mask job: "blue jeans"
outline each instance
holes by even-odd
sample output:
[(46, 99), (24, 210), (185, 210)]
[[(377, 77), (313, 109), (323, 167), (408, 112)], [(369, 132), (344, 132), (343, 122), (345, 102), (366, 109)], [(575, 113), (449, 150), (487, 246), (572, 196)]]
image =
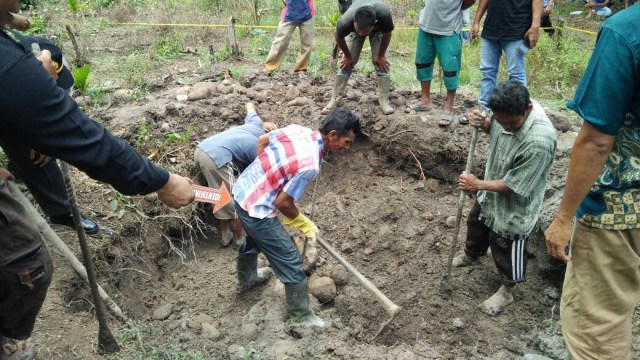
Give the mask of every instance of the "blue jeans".
[(303, 261), (301, 256), (294, 244), (291, 237), (282, 224), (276, 217), (260, 219), (252, 217), (241, 207), (235, 201), (235, 206), (238, 217), (242, 224), (247, 236), (245, 241), (239, 249), (239, 253), (256, 255), (263, 252), (268, 260), (274, 272), (280, 281), (284, 284), (298, 284), (305, 280), (306, 276), (303, 270)]
[(509, 79), (513, 79), (521, 83), (526, 86), (527, 82), (524, 55), (529, 51), (528, 42), (525, 40), (501, 41), (497, 40), (488, 40), (481, 37), (480, 64), (480, 69), (482, 74), (482, 78), (480, 88), (480, 96), (479, 103), (486, 109), (488, 109), (487, 102), (490, 95), (496, 85), (500, 60), (503, 51), (504, 51)]

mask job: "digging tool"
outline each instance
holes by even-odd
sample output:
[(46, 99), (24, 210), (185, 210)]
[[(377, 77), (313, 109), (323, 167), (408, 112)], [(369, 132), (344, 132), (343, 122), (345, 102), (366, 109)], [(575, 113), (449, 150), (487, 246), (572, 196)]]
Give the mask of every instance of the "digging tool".
[(98, 337), (98, 347), (100, 353), (114, 353), (120, 351), (120, 347), (109, 329), (102, 302), (100, 296), (96, 279), (95, 269), (92, 262), (87, 240), (81, 221), (81, 216), (78, 205), (73, 184), (71, 180), (71, 175), (68, 163), (60, 161), (60, 165), (68, 196), (81, 249), (88, 277), (91, 292), (96, 312), (96, 316), (99, 324)]
[[(464, 205), (466, 194), (464, 190), (461, 190), (458, 205), (456, 216), (456, 220), (453, 238), (449, 254), (447, 266), (445, 274), (442, 279), (440, 286), (440, 292), (447, 297), (452, 294), (452, 288), (450, 282), (450, 277), (452, 269), (452, 263), (456, 251), (462, 212)], [(473, 164), (475, 149), (478, 137), (479, 127), (474, 127), (472, 134), (471, 142), (466, 164), (465, 171), (466, 173), (470, 173)]]
[[(54, 232), (44, 218), (38, 212), (31, 203), (14, 182), (8, 182), (9, 188), (14, 196), (25, 208), (35, 223), (45, 239), (49, 241), (70, 263), (72, 267), (78, 274), (84, 282), (88, 284), (87, 272), (85, 268), (59, 236)], [(98, 289), (101, 297), (111, 314), (122, 322), (126, 324), (129, 320), (127, 316), (104, 290), (98, 284)]]
[(383, 308), (390, 317), (390, 319), (382, 323), (378, 331), (371, 340), (375, 339), (394, 318), (395, 318), (402, 308), (394, 303), (388, 298), (371, 282), (352, 265), (345, 259), (330, 245), (318, 236), (317, 241), (322, 247), (351, 273), (356, 278), (357, 282), (367, 290), (373, 297), (377, 301), (381, 304)]

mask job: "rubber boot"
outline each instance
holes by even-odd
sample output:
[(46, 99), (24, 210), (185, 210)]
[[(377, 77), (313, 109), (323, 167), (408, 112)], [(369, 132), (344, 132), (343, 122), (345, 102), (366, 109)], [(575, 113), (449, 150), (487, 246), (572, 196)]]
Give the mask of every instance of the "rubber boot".
[(332, 96), (330, 102), (325, 106), (321, 112), (321, 114), (328, 115), (337, 105), (337, 103), (341, 96), (347, 84), (348, 80), (350, 76), (336, 75), (335, 83), (333, 89)]
[(390, 77), (386, 76), (377, 76), (379, 88), (378, 89), (379, 101), (379, 105), (381, 110), (385, 115), (392, 114), (395, 110), (390, 106), (389, 99), (390, 88), (391, 82)]
[(257, 269), (257, 255), (251, 254), (238, 254), (237, 261), (238, 291), (239, 293), (243, 293), (259, 285), (266, 283), (272, 275), (272, 270), (268, 267)]
[(327, 328), (331, 326), (331, 323), (322, 319), (315, 314), (312, 309), (309, 297), (309, 291), (307, 279), (304, 280), (304, 281), (298, 284), (285, 284), (286, 299), (288, 307), (288, 313), (291, 320), (295, 323), (305, 326), (316, 326), (322, 328)]

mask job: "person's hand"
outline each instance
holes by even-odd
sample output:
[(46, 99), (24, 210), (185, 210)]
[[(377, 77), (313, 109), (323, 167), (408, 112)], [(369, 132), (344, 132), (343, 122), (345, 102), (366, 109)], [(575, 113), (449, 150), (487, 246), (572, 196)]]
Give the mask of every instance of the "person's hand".
[(568, 261), (572, 259), (564, 253), (572, 235), (573, 227), (572, 220), (557, 216), (556, 217), (544, 233), (546, 246), (548, 254), (562, 261)]
[(488, 114), (485, 112), (478, 109), (475, 109), (470, 112), (468, 116), (469, 124), (470, 126), (478, 128), (482, 128), (485, 123), (488, 119)]
[(479, 24), (475, 22), (474, 22), (471, 27), (470, 32), (470, 39), (472, 40), (478, 37), (479, 35)]
[(52, 159), (52, 157), (39, 153), (32, 149), (30, 151), (30, 160), (34, 161), (34, 165), (39, 167), (41, 168), (48, 164)]
[(374, 59), (374, 63), (377, 64), (381, 72), (389, 72), (390, 65), (385, 56), (376, 56)]
[(540, 24), (532, 26), (525, 34), (524, 37), (528, 40), (529, 44), (529, 49), (533, 49), (536, 45), (538, 41), (540, 33)]
[(29, 20), (25, 17), (20, 15), (14, 14), (12, 14), (13, 17), (11, 23), (7, 25), (17, 30), (24, 31), (28, 30), (30, 28), (30, 24)]
[(350, 70), (353, 66), (353, 60), (351, 56), (349, 55), (348, 57), (345, 53), (341, 61), (340, 68), (342, 70)]
[(48, 50), (43, 50), (37, 58), (41, 61), (43, 66), (53, 79), (54, 81), (58, 79), (57, 67), (54, 61), (52, 60), (50, 51)]
[(476, 177), (475, 175), (464, 172), (459, 176), (459, 189), (474, 192), (481, 190), (480, 188), (481, 180)]
[(315, 246), (317, 233), (319, 232), (318, 228), (310, 219), (300, 212), (297, 217), (293, 219), (286, 217), (283, 219), (283, 223), (288, 226), (296, 228), (301, 231), (308, 240), (308, 245)]
[(194, 182), (190, 179), (176, 174), (170, 174), (169, 179), (165, 185), (157, 191), (158, 198), (167, 206), (176, 209), (190, 204), (195, 199), (195, 194), (191, 186)]
[(15, 180), (15, 178), (7, 169), (1, 168), (0, 169), (0, 180), (6, 181), (9, 180)]
[(275, 123), (269, 122), (263, 122), (263, 127), (266, 132), (268, 132), (273, 131), (278, 129), (278, 127)]
[(543, 12), (543, 16), (549, 16), (553, 8), (554, 7), (550, 4), (548, 5), (546, 5), (548, 6), (544, 8)]

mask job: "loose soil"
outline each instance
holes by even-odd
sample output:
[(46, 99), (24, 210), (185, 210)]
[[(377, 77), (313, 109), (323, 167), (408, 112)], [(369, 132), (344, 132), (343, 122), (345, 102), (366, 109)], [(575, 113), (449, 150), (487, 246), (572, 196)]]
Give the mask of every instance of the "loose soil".
[[(310, 186), (299, 205), (318, 225), (323, 237), (392, 300), (403, 308), (398, 317), (373, 339), (387, 315), (379, 305), (328, 253), (320, 249), (316, 266), (308, 270), (312, 280), (326, 275), (337, 283), (336, 297), (323, 303), (313, 299), (317, 314), (333, 323), (329, 330), (300, 329), (286, 322), (284, 302), (274, 280), (247, 295), (236, 295), (235, 247), (222, 247), (208, 206), (194, 205), (180, 211), (167, 210), (153, 195), (124, 198), (110, 188), (75, 171), (75, 178), (83, 213), (93, 213), (103, 230), (90, 240), (101, 285), (133, 320), (129, 327), (111, 317), (110, 324), (123, 349), (112, 358), (183, 359), (190, 355), (207, 359), (517, 359), (530, 352), (561, 360), (566, 356), (561, 337), (558, 312), (564, 266), (547, 257), (540, 231), (536, 231), (530, 240), (527, 282), (516, 287), (515, 302), (497, 317), (487, 317), (476, 306), (499, 289), (499, 278), (490, 255), (483, 258), (477, 266), (453, 270), (451, 284), (454, 290), (450, 298), (438, 292), (451, 247), (455, 243), (460, 253), (466, 232), (465, 218), (473, 199), (467, 196), (457, 244), (453, 238), (458, 200), (457, 177), (465, 167), (472, 128), (455, 123), (443, 129), (436, 124), (444, 97), (434, 94), (434, 111), (421, 113), (405, 110), (420, 94), (395, 88), (391, 100), (397, 112), (385, 117), (378, 109), (375, 77), (371, 74), (355, 74), (350, 81), (343, 105), (361, 117), (365, 133), (347, 154), (328, 158), (317, 181)], [(284, 126), (295, 123), (314, 128), (323, 120), (320, 111), (329, 100), (333, 79), (320, 77), (301, 80), (285, 71), (268, 78), (256, 68), (203, 83), (198, 76), (189, 76), (189, 68), (166, 75), (163, 84), (138, 100), (121, 93), (93, 115), (115, 134), (133, 143), (144, 155), (183, 174), (199, 178), (192, 159), (196, 143), (243, 121), (245, 102), (255, 102), (263, 119)], [(97, 325), (89, 292), (56, 250), (54, 280), (34, 331), (40, 359), (97, 359)], [(559, 132), (560, 140), (540, 222), (543, 229), (554, 214), (562, 188), (577, 124), (561, 110), (548, 110)], [(459, 115), (475, 107), (475, 94), (463, 87), (456, 98), (455, 114)], [(482, 175), (487, 152), (487, 136), (480, 134), (473, 173)], [(177, 101), (197, 87), (207, 87), (210, 96), (194, 101)], [(77, 251), (75, 233), (55, 226), (61, 237)], [(168, 144), (171, 134), (189, 135)]]

